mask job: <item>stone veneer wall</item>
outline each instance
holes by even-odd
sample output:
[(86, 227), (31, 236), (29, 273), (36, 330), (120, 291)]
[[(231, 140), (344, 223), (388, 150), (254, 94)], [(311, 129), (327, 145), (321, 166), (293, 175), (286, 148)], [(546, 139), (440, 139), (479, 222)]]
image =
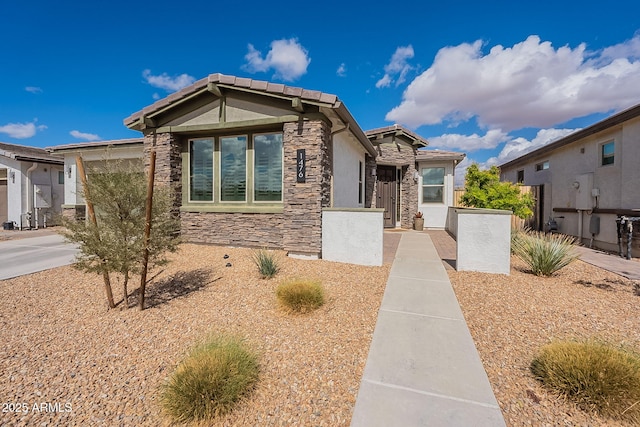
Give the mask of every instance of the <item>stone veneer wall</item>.
[[(322, 207), (330, 207), (331, 201), (331, 182), (333, 155), (329, 125), (323, 121), (298, 121), (284, 124), (283, 134), (284, 156), (284, 174), (283, 199), (284, 203), (283, 226), (283, 248), (292, 252), (320, 256), (322, 243)], [(297, 149), (306, 149), (306, 183), (298, 183), (296, 177), (296, 163)]]
[(157, 186), (162, 185), (170, 185), (174, 196), (174, 214), (179, 216), (179, 209), (182, 197), (182, 175), (181, 140), (171, 133), (149, 133), (144, 136), (143, 155), (143, 159), (145, 171), (148, 171), (150, 166), (150, 153), (153, 148), (156, 152), (156, 159), (154, 184)]
[[(153, 146), (156, 150), (156, 183), (161, 184), (170, 184), (176, 193), (176, 205), (181, 221), (181, 233), (186, 241), (228, 245), (277, 248), (300, 254), (320, 256), (322, 244), (322, 208), (331, 205), (331, 183), (333, 156), (329, 125), (323, 121), (302, 121), (284, 124), (283, 135), (284, 158), (283, 197), (283, 213), (248, 213), (180, 212), (182, 184), (182, 168), (180, 152), (180, 139), (170, 134), (146, 135), (144, 145), (145, 169), (149, 166), (149, 152)], [(297, 183), (297, 149), (306, 149), (306, 183)]]
[(416, 149), (404, 143), (395, 144), (391, 143), (385, 143), (375, 146), (378, 152), (377, 163), (383, 165), (388, 165), (403, 166), (402, 170), (401, 191), (401, 205), (400, 220), (402, 228), (413, 228), (414, 216), (418, 208), (418, 184), (414, 179), (414, 175), (416, 171)]
[(181, 234), (186, 241), (208, 243), (222, 245), (282, 249), (283, 235), (282, 236), (283, 214), (225, 213), (197, 212), (181, 212)]

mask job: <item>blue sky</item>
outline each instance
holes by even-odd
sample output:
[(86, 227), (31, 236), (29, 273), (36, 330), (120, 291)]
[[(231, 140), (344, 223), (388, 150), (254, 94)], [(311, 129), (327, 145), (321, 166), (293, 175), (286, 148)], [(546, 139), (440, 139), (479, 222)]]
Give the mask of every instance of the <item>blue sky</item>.
[(531, 4), (511, 1), (410, 1), (390, 3), (335, 1), (280, 3), (276, 2), (128, 1), (3, 1), (0, 30), (0, 141), (42, 147), (84, 141), (136, 137), (141, 135), (124, 127), (122, 119), (191, 82), (216, 72), (286, 84), (335, 94), (343, 101), (364, 130), (400, 122), (429, 140), (431, 148), (466, 152), (469, 160), (488, 165), (501, 163), (640, 102), (640, 2), (628, 0), (606, 3), (589, 1), (539, 1)]

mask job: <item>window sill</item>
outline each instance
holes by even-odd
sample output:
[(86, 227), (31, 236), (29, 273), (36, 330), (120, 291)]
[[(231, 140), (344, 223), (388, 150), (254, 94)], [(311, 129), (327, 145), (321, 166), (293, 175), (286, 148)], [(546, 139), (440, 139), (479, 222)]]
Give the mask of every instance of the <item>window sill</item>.
[(263, 213), (272, 214), (283, 213), (285, 207), (281, 204), (279, 205), (224, 205), (202, 204), (187, 204), (180, 207), (180, 212), (200, 212), (223, 213)]

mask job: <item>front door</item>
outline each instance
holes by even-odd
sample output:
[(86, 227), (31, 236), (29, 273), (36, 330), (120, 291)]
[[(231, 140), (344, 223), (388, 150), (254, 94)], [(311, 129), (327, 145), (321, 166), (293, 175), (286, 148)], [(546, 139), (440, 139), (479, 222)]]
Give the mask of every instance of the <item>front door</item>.
[(376, 206), (378, 208), (384, 208), (384, 227), (396, 227), (396, 198), (397, 191), (396, 168), (395, 166), (377, 166), (377, 176), (376, 193), (377, 197)]

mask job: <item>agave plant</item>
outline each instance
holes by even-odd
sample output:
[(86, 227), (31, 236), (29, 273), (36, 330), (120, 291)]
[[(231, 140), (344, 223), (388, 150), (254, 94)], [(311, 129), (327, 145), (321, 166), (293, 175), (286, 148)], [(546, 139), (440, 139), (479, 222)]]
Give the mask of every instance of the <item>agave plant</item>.
[(529, 266), (534, 274), (541, 276), (550, 276), (567, 265), (576, 260), (579, 256), (573, 248), (574, 238), (570, 236), (559, 234), (547, 234), (539, 232), (529, 232), (518, 233), (517, 237), (512, 238), (512, 252)]

